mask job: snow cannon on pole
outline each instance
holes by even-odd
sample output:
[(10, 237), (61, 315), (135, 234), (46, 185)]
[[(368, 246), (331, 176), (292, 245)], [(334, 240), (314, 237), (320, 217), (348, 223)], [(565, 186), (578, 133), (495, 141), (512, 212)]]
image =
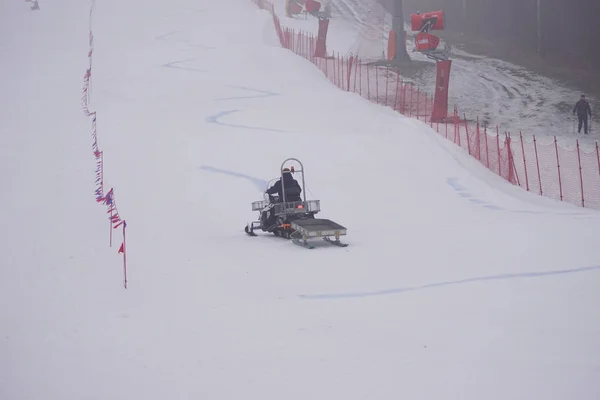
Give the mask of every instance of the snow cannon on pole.
[(430, 32), (436, 30), (444, 30), (446, 21), (443, 11), (434, 11), (434, 12), (411, 14), (411, 28), (413, 32), (418, 32), (415, 38), (415, 52), (419, 52), (436, 61), (436, 83), (434, 99), (431, 118), (431, 122), (443, 122), (448, 119), (448, 102), (449, 82), (451, 65), (452, 61), (450, 59), (451, 46), (446, 43), (443, 50), (438, 49), (440, 42), (440, 38)]
[[(320, 213), (320, 200), (307, 200), (303, 165), (298, 159), (291, 158), (284, 160), (281, 166), (281, 177), (273, 186), (265, 188), (264, 200), (252, 202), (252, 211), (259, 211), (258, 219), (247, 224), (244, 231), (250, 236), (258, 236), (254, 231), (259, 229), (285, 239), (292, 239), (293, 244), (310, 249), (315, 248), (314, 244), (307, 242), (312, 239), (321, 239), (335, 246), (344, 247), (348, 245), (340, 241), (340, 236), (345, 235), (347, 228), (328, 219), (315, 218), (315, 214)], [(301, 186), (295, 178), (295, 174), (301, 174)]]

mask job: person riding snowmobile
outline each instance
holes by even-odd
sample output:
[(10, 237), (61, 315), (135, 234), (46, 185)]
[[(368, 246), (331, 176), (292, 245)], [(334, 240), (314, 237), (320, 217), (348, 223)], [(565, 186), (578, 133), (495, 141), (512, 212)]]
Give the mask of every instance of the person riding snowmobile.
[[(284, 168), (283, 171), (282, 177), (266, 191), (267, 194), (272, 195), (276, 193), (279, 195), (278, 202), (284, 202), (284, 197), (283, 195), (285, 190), (285, 201), (290, 202), (301, 201), (301, 195), (302, 190), (300, 186), (297, 181), (293, 178), (289, 168)], [(282, 183), (282, 178), (283, 180), (283, 186)]]
[[(302, 201), (300, 194), (301, 194), (302, 190), (299, 184), (292, 176), (289, 168), (284, 168), (283, 171), (282, 177), (269, 188), (265, 193), (269, 195), (278, 194), (278, 198), (275, 202), (280, 203), (284, 202), (284, 191), (285, 193), (285, 202), (291, 202)], [(276, 219), (274, 205), (270, 204), (268, 208), (263, 213), (261, 218), (264, 226), (270, 226), (274, 224)], [(283, 179), (283, 185), (281, 184)]]

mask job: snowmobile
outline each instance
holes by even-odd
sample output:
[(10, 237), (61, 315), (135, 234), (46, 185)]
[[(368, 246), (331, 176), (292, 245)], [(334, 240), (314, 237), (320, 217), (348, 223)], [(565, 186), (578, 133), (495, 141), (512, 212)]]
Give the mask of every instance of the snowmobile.
[[(328, 219), (315, 218), (315, 214), (320, 212), (320, 200), (307, 200), (303, 165), (298, 159), (288, 158), (281, 164), (281, 177), (283, 198), (279, 200), (279, 195), (273, 195), (266, 193), (272, 179), (265, 189), (264, 200), (252, 202), (252, 211), (259, 211), (258, 220), (250, 222), (245, 226), (245, 232), (251, 236), (258, 236), (254, 231), (259, 229), (265, 232), (272, 233), (276, 236), (287, 239), (291, 239), (294, 244), (311, 249), (316, 247), (309, 240), (319, 238), (335, 246), (344, 247), (349, 245), (340, 241), (340, 236), (346, 235), (347, 228)], [(287, 201), (283, 176), (284, 170), (287, 162), (295, 162), (301, 167), (297, 170), (293, 164), (289, 169), (292, 174), (301, 173), (302, 197), (300, 201)]]

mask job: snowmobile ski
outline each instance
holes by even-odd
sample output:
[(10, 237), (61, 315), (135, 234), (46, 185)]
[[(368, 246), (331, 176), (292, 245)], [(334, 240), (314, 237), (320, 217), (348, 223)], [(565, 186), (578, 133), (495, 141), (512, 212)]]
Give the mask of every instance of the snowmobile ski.
[(332, 240), (328, 237), (324, 237), (323, 240), (333, 245), (340, 247), (346, 247), (349, 245), (346, 243), (344, 243), (338, 240)]
[(307, 249), (314, 249), (316, 246), (313, 244), (308, 243), (303, 241), (299, 239), (292, 239), (292, 242), (297, 245), (301, 247), (303, 247)]

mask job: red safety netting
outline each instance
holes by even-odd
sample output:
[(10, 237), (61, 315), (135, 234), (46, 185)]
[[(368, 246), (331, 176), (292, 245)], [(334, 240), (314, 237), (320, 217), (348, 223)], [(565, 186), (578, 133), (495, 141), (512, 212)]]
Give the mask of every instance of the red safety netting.
[(281, 45), (315, 64), (331, 82), (343, 90), (354, 92), (375, 103), (391, 108), (404, 115), (422, 120), (444, 137), (462, 148), (479, 161), (487, 168), (513, 184), (533, 193), (579, 206), (600, 209), (600, 151), (597, 143), (594, 151), (583, 151), (578, 142), (573, 150), (559, 146), (557, 138), (525, 139), (522, 134), (515, 136), (501, 132), (498, 127), (491, 129), (480, 124), (478, 119), (469, 120), (465, 114), (460, 115), (456, 107), (452, 115), (442, 122), (432, 122), (433, 97), (412, 84), (404, 81), (395, 69), (370, 62), (365, 62), (355, 55), (344, 56), (334, 52), (324, 57), (315, 57), (319, 37), (312, 34), (282, 27), (272, 3), (267, 0), (253, 0), (258, 6), (271, 12)]

